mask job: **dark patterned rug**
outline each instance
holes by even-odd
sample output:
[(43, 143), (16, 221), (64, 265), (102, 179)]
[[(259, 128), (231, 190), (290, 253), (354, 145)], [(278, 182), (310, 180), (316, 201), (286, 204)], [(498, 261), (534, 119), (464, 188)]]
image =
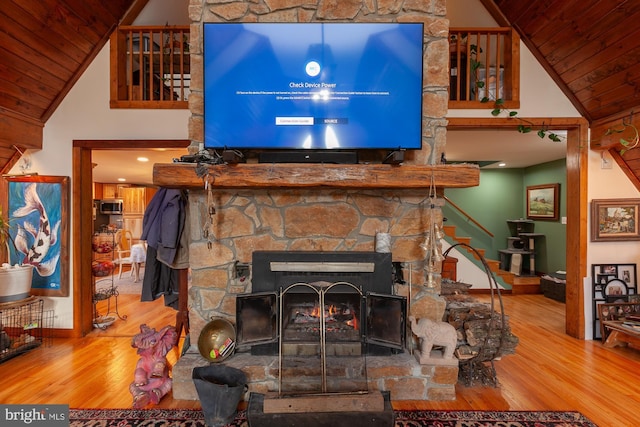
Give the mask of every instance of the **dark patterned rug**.
[[(395, 427), (552, 427), (598, 427), (579, 412), (537, 411), (395, 411)], [(70, 409), (70, 427), (206, 427), (203, 414), (201, 410), (176, 409), (147, 409), (143, 410), (125, 409)], [(248, 427), (245, 411), (239, 411), (229, 427)]]

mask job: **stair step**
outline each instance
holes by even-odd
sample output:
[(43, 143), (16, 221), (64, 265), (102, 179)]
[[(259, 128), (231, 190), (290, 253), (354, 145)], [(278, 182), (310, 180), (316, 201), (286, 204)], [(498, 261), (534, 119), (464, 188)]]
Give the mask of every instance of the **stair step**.
[[(512, 286), (511, 294), (537, 294), (541, 293), (539, 276), (518, 276), (508, 271), (500, 270), (500, 261), (485, 259), (491, 271), (502, 279), (507, 284)], [(462, 237), (456, 236), (456, 226), (452, 225), (443, 225), (444, 234), (459, 243), (465, 244), (470, 246), (471, 241), (471, 237)], [(477, 253), (469, 248), (461, 247), (467, 250), (476, 260), (481, 260)], [(484, 249), (476, 249), (476, 251), (484, 257), (486, 252)]]
[(443, 228), (443, 230), (446, 236), (450, 237), (455, 238), (455, 234), (456, 226), (448, 225), (444, 225)]
[(512, 294), (516, 295), (533, 294), (541, 294), (540, 282), (540, 278), (537, 276), (518, 276), (500, 269), (498, 274), (506, 273), (512, 276), (507, 279), (507, 276), (503, 276), (505, 282), (511, 284), (512, 288)]

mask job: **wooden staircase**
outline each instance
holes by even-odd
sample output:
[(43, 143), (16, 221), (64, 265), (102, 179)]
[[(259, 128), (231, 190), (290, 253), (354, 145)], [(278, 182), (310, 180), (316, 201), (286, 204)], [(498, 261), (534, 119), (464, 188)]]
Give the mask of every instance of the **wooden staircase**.
[[(508, 271), (500, 269), (500, 261), (485, 258), (485, 249), (476, 249), (485, 259), (490, 269), (494, 274), (502, 279), (506, 283), (512, 286), (511, 290), (504, 290), (505, 293), (518, 294), (537, 294), (541, 293), (540, 284), (540, 280), (538, 276), (518, 276)], [(456, 236), (456, 226), (452, 225), (444, 225), (443, 230), (446, 236), (457, 242), (469, 245), (472, 238)], [(475, 252), (464, 246), (456, 247), (461, 251), (467, 251), (475, 259), (480, 260), (478, 256)]]

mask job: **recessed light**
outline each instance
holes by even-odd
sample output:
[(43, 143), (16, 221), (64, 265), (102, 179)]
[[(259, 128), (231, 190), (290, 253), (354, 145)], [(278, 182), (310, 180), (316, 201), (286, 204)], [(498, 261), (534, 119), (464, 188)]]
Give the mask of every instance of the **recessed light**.
[(117, 180), (120, 182), (126, 182), (126, 178), (118, 178)]
[(502, 162), (497, 165), (500, 167), (505, 167), (506, 165), (506, 163)]
[(137, 161), (143, 162), (147, 162), (150, 160), (146, 157), (139, 157), (138, 156)]

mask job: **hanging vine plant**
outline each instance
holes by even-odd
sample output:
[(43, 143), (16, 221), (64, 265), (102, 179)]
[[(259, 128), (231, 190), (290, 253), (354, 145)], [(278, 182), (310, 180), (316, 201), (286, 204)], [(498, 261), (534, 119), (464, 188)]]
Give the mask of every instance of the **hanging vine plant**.
[[(491, 112), (492, 116), (497, 117), (503, 112), (507, 113), (509, 117), (516, 118), (524, 123), (518, 125), (518, 132), (525, 134), (533, 131), (533, 127), (532, 124), (521, 118), (517, 117), (518, 112), (516, 111), (510, 110), (504, 107), (504, 101), (502, 98), (494, 99), (494, 108)], [(561, 142), (563, 138), (557, 134), (549, 131), (547, 127), (543, 127), (537, 131), (537, 135), (542, 139), (546, 137), (555, 142)], [(481, 99), (481, 103), (487, 103), (492, 100), (486, 96)], [(484, 82), (479, 81), (475, 83), (481, 88), (484, 87)]]
[(622, 126), (619, 128), (608, 128), (606, 132), (605, 131), (605, 136), (609, 136), (615, 134), (622, 134), (631, 129), (631, 137), (627, 138), (621, 137), (618, 142), (623, 146), (619, 153), (622, 155), (627, 151), (637, 147), (640, 142), (640, 135), (638, 130), (636, 126), (631, 123), (627, 123), (623, 120)]

